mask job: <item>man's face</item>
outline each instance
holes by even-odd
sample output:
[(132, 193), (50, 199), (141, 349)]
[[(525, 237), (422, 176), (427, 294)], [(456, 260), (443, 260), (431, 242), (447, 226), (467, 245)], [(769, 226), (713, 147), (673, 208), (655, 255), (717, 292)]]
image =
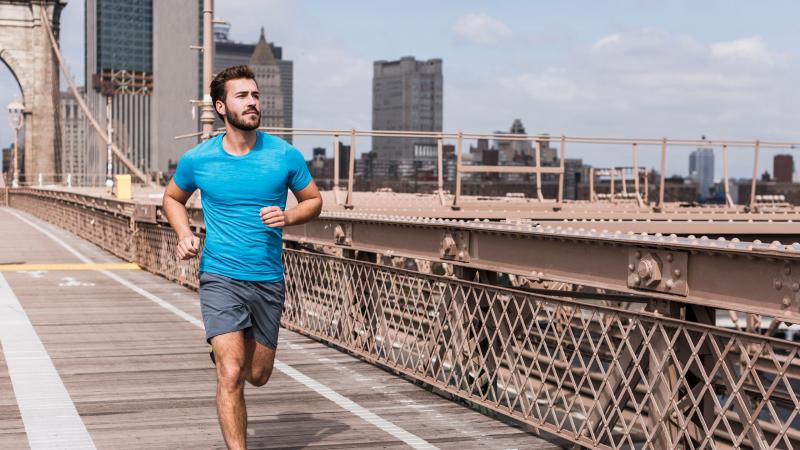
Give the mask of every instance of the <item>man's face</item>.
[(228, 123), (234, 127), (244, 131), (251, 131), (257, 129), (260, 125), (260, 121), (261, 117), (260, 113), (259, 94), (257, 86), (255, 81), (251, 79), (235, 79), (226, 82), (226, 97), (224, 102), (217, 100), (216, 109), (226, 116)]

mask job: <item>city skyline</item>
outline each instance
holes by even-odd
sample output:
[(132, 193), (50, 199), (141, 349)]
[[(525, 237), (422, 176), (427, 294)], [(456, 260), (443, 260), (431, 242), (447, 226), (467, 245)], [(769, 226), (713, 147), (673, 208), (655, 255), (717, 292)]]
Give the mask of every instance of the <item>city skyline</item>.
[[(489, 131), (503, 129), (516, 117), (522, 118), (531, 133), (608, 136), (696, 138), (701, 136), (748, 139), (797, 139), (792, 119), (800, 102), (791, 82), (798, 67), (797, 49), (792, 48), (792, 18), (799, 6), (785, 1), (768, 10), (755, 5), (714, 2), (701, 5), (685, 2), (669, 4), (619, 2), (603, 11), (586, 1), (568, 5), (530, 5), (519, 1), (494, 5), (478, 2), (434, 4), (422, 15), (414, 4), (376, 6), (361, 2), (358, 9), (329, 5), (322, 2), (218, 2), (216, 16), (232, 24), (231, 39), (250, 43), (263, 25), (270, 41), (279, 42), (296, 67), (295, 127), (370, 128), (372, 62), (412, 55), (419, 59), (442, 58), (444, 62), (444, 131)], [(72, 1), (64, 9), (61, 44), (74, 75), (83, 73), (83, 2)], [(596, 151), (573, 148), (570, 157), (581, 157), (590, 165), (627, 164), (630, 155), (624, 148), (599, 158)], [(752, 154), (748, 151), (731, 153), (731, 176), (748, 178)], [(685, 174), (688, 152), (678, 148), (668, 162), (667, 172)], [(7, 102), (19, 93), (15, 85), (4, 82), (0, 97)], [(773, 154), (763, 151), (760, 166), (769, 171)], [(642, 164), (657, 165), (656, 151), (642, 156)], [(308, 159), (315, 143), (296, 142)], [(4, 146), (11, 139), (10, 131), (3, 126), (0, 139)], [(7, 69), (0, 69), (0, 81), (13, 80)], [(388, 16), (394, 29), (403, 32), (387, 33)], [(357, 22), (359, 27), (342, 26)]]

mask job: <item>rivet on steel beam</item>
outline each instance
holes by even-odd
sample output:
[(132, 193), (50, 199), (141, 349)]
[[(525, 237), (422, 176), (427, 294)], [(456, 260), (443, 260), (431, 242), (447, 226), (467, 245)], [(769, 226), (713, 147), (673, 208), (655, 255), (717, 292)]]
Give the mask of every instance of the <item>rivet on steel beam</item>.
[(634, 272), (635, 268), (635, 267), (632, 263), (628, 265), (628, 269), (630, 272)]
[(669, 262), (672, 262), (674, 258), (675, 257), (671, 254), (667, 254), (666, 256), (666, 260)]
[(634, 255), (636, 259), (640, 259), (641, 257), (641, 253), (640, 251), (636, 251)]
[(672, 279), (668, 279), (667, 281), (666, 279), (665, 285), (667, 289), (672, 289), (674, 286), (674, 282)]
[(796, 292), (800, 291), (800, 283), (796, 282), (795, 281), (792, 285), (792, 289), (795, 293)]
[(774, 283), (774, 288), (777, 290), (781, 290), (782, 288), (782, 284), (781, 280), (775, 280)]
[(783, 270), (784, 274), (788, 276), (789, 275), (791, 274), (791, 268), (788, 264), (786, 265), (785, 265)]
[(681, 272), (680, 269), (675, 269), (673, 272), (674, 276), (677, 278), (681, 276)]
[(789, 307), (791, 304), (791, 300), (788, 296), (784, 296), (782, 300), (782, 303), (784, 307)]

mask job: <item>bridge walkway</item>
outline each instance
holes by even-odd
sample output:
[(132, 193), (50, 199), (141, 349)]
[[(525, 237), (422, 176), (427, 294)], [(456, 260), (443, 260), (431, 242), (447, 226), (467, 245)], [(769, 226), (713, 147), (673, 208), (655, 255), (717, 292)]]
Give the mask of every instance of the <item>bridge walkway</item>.
[[(96, 448), (123, 449), (224, 448), (214, 406), (215, 377), (203, 337), (197, 293), (130, 264), (69, 233), (22, 212), (8, 208), (0, 209), (0, 434), (0, 449)], [(378, 368), (301, 335), (281, 329), (277, 367), (265, 388), (247, 387), (249, 448), (446, 448), (549, 449), (558, 447), (509, 424), (454, 403)]]

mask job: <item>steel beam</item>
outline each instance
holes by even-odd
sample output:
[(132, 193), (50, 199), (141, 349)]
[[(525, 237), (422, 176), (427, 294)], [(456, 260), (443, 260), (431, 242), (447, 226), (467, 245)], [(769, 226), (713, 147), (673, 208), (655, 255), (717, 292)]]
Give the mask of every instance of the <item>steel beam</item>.
[[(318, 220), (301, 226), (287, 227), (284, 231), (284, 240), (342, 247), (387, 255), (417, 258), (543, 279), (567, 282), (633, 294), (645, 294), (652, 297), (770, 316), (792, 323), (800, 323), (800, 246), (689, 238), (615, 232), (600, 232), (579, 228), (557, 228), (528, 224), (447, 221), (439, 219), (406, 218), (350, 213), (325, 213)], [(657, 282), (653, 275), (660, 270)]]

